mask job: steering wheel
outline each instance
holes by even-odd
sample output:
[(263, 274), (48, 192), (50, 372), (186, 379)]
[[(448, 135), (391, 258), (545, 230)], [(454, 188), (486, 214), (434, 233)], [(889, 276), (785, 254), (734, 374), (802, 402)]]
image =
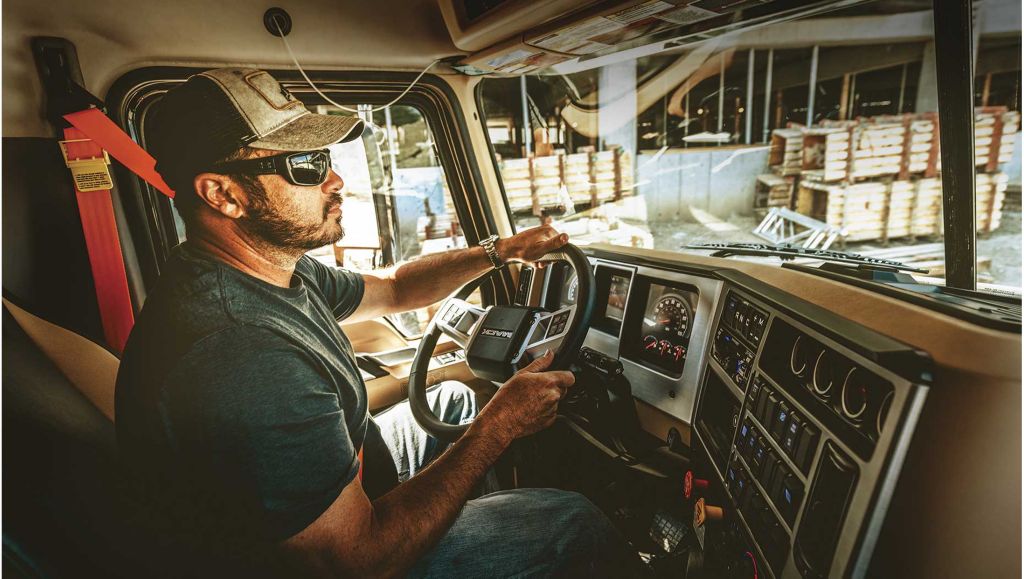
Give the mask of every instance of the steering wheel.
[(465, 350), (467, 364), (474, 376), (500, 384), (506, 381), (520, 368), (550, 348), (555, 355), (549, 370), (567, 370), (576, 359), (590, 326), (595, 299), (595, 279), (585, 254), (576, 245), (568, 244), (558, 251), (546, 254), (539, 262), (567, 262), (574, 268), (578, 281), (578, 296), (575, 304), (550, 312), (537, 307), (519, 306), (492, 306), (482, 309), (464, 301), (491, 273), (486, 274), (468, 283), (449, 297), (436, 312), (420, 341), (409, 375), (408, 396), (412, 414), (422, 428), (437, 439), (448, 442), (458, 439), (468, 428), (469, 424), (453, 425), (439, 420), (430, 409), (426, 396), (428, 367), (438, 339), (443, 332)]

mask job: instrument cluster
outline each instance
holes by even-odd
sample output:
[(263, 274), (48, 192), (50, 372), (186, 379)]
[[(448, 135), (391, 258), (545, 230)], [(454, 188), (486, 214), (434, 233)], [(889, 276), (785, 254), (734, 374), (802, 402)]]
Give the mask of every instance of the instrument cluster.
[(687, 356), (698, 294), (690, 288), (680, 285), (667, 285), (650, 279), (640, 278), (636, 284), (645, 300), (641, 318), (627, 321), (633, 335), (623, 341), (623, 350), (628, 357), (675, 377), (681, 375)]

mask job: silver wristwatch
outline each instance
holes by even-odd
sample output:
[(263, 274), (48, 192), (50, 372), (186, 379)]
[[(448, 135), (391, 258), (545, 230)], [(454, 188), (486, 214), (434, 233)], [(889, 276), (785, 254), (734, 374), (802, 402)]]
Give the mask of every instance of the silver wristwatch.
[(479, 243), (479, 245), (484, 248), (489, 259), (495, 269), (499, 269), (505, 266), (506, 264), (498, 253), (496, 246), (499, 236), (495, 234), (483, 239)]

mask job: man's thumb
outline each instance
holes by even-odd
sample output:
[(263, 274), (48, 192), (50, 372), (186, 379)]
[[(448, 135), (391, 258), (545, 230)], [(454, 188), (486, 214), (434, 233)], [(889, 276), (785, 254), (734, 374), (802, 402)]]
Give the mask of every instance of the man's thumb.
[(550, 349), (519, 371), (521, 372), (540, 372), (549, 367), (554, 357), (553, 353)]

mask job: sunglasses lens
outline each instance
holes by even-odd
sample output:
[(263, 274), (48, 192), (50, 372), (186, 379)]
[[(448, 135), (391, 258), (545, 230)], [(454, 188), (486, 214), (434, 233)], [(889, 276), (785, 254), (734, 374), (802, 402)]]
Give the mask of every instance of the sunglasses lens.
[(291, 174), (296, 184), (309, 186), (322, 184), (326, 180), (328, 172), (330, 168), (330, 159), (329, 154), (323, 151), (316, 151), (314, 152), (302, 153), (290, 156), (288, 161)]

